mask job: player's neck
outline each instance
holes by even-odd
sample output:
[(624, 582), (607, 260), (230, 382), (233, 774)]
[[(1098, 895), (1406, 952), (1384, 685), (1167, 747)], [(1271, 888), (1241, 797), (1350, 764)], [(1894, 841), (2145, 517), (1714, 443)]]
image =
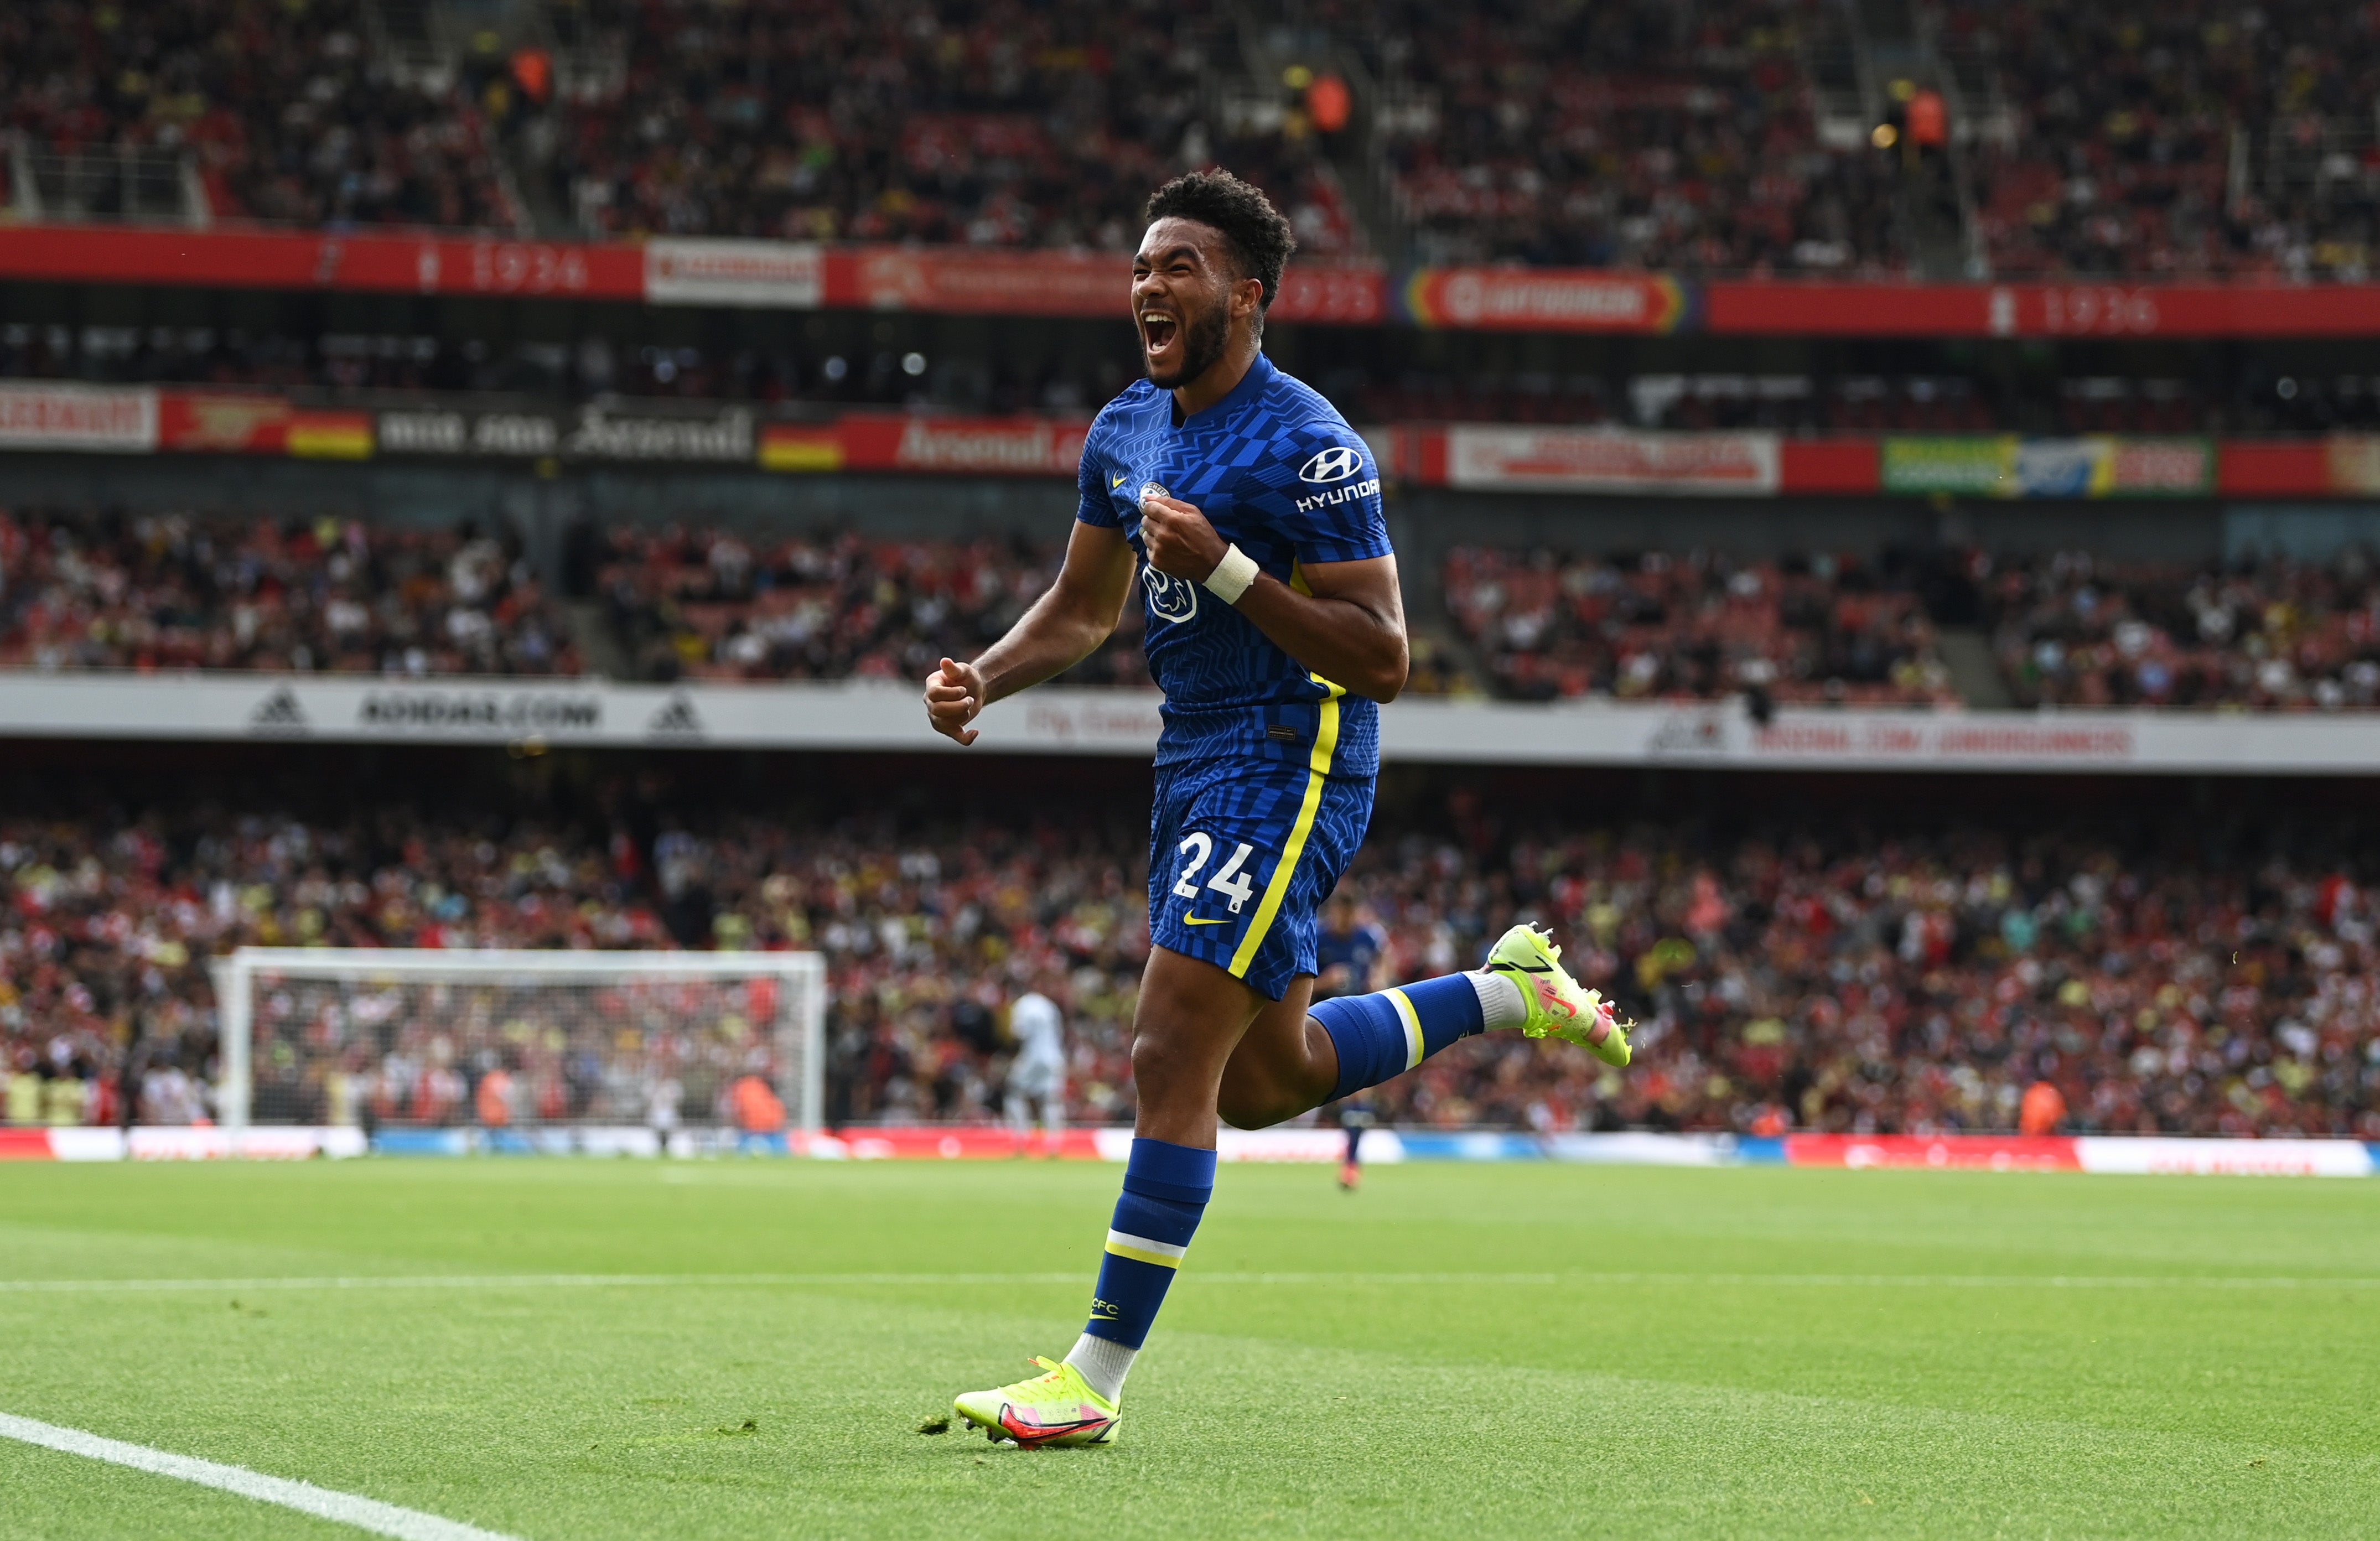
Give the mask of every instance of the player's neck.
[(1179, 416), (1184, 420), (1219, 403), (1242, 382), (1261, 352), (1256, 335), (1252, 332), (1234, 334), (1225, 353), (1197, 377), (1172, 390)]

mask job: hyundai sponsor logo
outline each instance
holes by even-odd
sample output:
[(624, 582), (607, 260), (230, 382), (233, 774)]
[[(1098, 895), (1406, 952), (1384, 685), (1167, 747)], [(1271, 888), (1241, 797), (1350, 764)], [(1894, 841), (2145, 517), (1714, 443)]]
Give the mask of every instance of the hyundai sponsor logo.
[(1362, 469), (1363, 458), (1361, 450), (1346, 446), (1336, 446), (1319, 452), (1308, 460), (1299, 472), (1301, 480), (1310, 483), (1323, 484), (1345, 479), (1355, 475)]
[(1298, 512), (1305, 513), (1378, 496), (1381, 483), (1378, 478), (1369, 478), (1360, 482), (1308, 496), (1296, 498), (1293, 503)]

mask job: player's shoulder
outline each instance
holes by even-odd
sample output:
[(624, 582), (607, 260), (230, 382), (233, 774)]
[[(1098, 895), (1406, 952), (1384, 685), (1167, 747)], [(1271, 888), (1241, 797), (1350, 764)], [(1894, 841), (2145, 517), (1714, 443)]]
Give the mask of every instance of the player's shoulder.
[(1332, 403), (1318, 391), (1286, 371), (1276, 370), (1263, 397), (1276, 458), (1295, 460), (1302, 467), (1315, 455), (1326, 455), (1331, 464), (1342, 459), (1350, 460), (1349, 472), (1370, 462), (1369, 446)]
[(1093, 443), (1119, 433), (1130, 432), (1141, 426), (1160, 403), (1167, 403), (1171, 399), (1146, 379), (1132, 382), (1095, 415), (1088, 435)]

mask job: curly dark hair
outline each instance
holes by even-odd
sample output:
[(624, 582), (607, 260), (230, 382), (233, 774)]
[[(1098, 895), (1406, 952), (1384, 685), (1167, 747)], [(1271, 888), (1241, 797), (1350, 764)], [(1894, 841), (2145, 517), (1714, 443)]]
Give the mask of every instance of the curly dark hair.
[(1185, 173), (1164, 185), (1148, 199), (1144, 214), (1149, 224), (1166, 217), (1180, 217), (1208, 225), (1222, 234), (1241, 277), (1257, 279), (1263, 285), (1261, 309), (1269, 309), (1276, 296), (1286, 261), (1297, 245), (1291, 226), (1260, 189), (1223, 169)]

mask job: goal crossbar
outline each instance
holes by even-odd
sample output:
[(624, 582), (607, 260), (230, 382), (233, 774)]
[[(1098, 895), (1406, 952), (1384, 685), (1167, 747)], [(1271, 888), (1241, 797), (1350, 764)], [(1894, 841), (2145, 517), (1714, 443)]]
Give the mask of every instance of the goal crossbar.
[(210, 964), (216, 990), (221, 1058), (217, 1119), (235, 1146), (251, 1122), (258, 978), (387, 984), (532, 986), (773, 978), (792, 986), (775, 1025), (785, 1057), (799, 1065), (791, 1120), (802, 1133), (815, 1133), (823, 1125), (825, 960), (816, 953), (716, 953), (515, 949), (388, 949), (315, 947), (243, 947)]

